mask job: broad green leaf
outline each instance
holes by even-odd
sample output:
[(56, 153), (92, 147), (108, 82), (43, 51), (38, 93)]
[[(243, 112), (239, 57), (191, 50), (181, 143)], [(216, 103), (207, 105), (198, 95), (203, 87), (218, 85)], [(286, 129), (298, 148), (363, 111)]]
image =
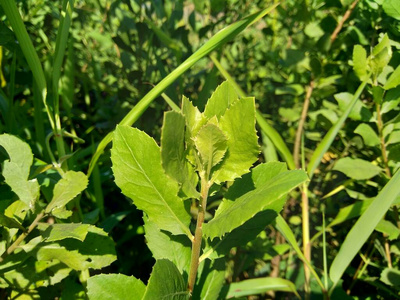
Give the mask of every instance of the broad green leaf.
[(400, 20), (400, 1), (398, 0), (386, 0), (382, 2), (382, 7), (385, 13), (389, 16), (397, 20)]
[(360, 45), (355, 45), (353, 51), (353, 65), (354, 71), (361, 81), (368, 79), (368, 76), (367, 71), (368, 73), (367, 55), (366, 50)]
[(379, 43), (379, 44), (374, 47), (372, 51), (370, 64), (371, 66), (372, 71), (376, 78), (380, 73), (381, 73), (383, 69), (389, 62), (392, 56), (392, 52), (390, 44), (390, 41), (387, 34), (385, 34)]
[(400, 229), (395, 225), (391, 222), (384, 219), (382, 219), (378, 224), (375, 229), (377, 231), (386, 234), (388, 239), (391, 241), (397, 239), (400, 234)]
[[(152, 102), (156, 98), (180, 76), (197, 62), (235, 37), (242, 31), (262, 18), (274, 9), (278, 4), (278, 3), (268, 8), (261, 10), (238, 21), (226, 27), (217, 33), (199, 49), (188, 58), (153, 88), (150, 92), (146, 94), (128, 114), (124, 118), (120, 123), (120, 125), (132, 125), (143, 113)], [(88, 175), (92, 172), (94, 165), (105, 148), (111, 141), (113, 137), (113, 133), (110, 133), (100, 142), (95, 154), (93, 156), (89, 166)]]
[(185, 118), (181, 113), (170, 111), (164, 114), (164, 118), (161, 137), (161, 152), (162, 164), (166, 174), (173, 178), (181, 185), (183, 193), (190, 198), (198, 198), (198, 193), (196, 189), (198, 178), (193, 168), (187, 160), (186, 158), (185, 143)]
[(38, 226), (39, 231), (41, 231), (41, 236), (44, 238), (46, 242), (50, 242), (57, 241), (69, 238), (78, 239), (76, 240), (84, 241), (88, 232), (88, 229), (90, 225), (86, 224), (77, 223), (53, 224), (43, 223), (39, 223)]
[(29, 180), (24, 171), (18, 164), (13, 161), (5, 161), (4, 163), (3, 174), (5, 181), (11, 188), (14, 193), (18, 196), (20, 200), (33, 209), (36, 201), (39, 197), (40, 189), (39, 185), (36, 179)]
[(228, 149), (223, 160), (218, 166), (214, 172), (213, 177), (217, 183), (233, 180), (248, 172), (253, 163), (258, 159), (259, 150), (258, 139), (255, 128), (255, 105), (254, 98), (242, 98), (234, 102), (220, 119), (219, 126), (227, 137), (228, 139), (227, 143)]
[(221, 161), (225, 154), (227, 149), (227, 138), (224, 133), (220, 130), (218, 126), (211, 123), (209, 123), (201, 128), (194, 139), (195, 146), (199, 154), (201, 160), (202, 168), (207, 174), (209, 177), (211, 174), (211, 168), (217, 165)]
[(330, 268), (330, 277), (335, 284), (336, 284), (343, 274), (350, 263), (361, 248), (362, 246), (367, 240), (373, 231), (400, 193), (400, 172), (396, 172), (389, 182), (385, 186), (373, 201), (368, 208), (361, 216), (349, 232), (344, 241)]
[(374, 129), (369, 125), (365, 123), (361, 123), (354, 131), (354, 133), (361, 135), (365, 144), (365, 145), (373, 147), (374, 146), (376, 146), (380, 144), (380, 141), (378, 136)]
[(20, 247), (30, 255), (35, 257), (39, 261), (50, 261), (57, 260), (75, 270), (85, 270), (90, 268), (95, 269), (100, 269), (109, 265), (117, 259), (115, 251), (114, 241), (101, 229), (91, 225), (88, 228), (88, 232), (83, 242), (80, 241), (74, 238), (65, 239), (54, 242), (46, 242), (40, 236), (31, 240), (26, 244)]
[(381, 113), (383, 114), (399, 108), (400, 100), (400, 86), (397, 87), (386, 92), (383, 103), (382, 102)]
[(229, 298), (247, 296), (255, 295), (267, 292), (268, 291), (275, 291), (292, 292), (300, 299), (299, 295), (294, 284), (290, 281), (286, 279), (280, 278), (268, 277), (263, 278), (259, 278), (244, 280), (239, 282), (231, 283), (229, 287), (228, 293), (226, 297)]
[(33, 155), (30, 146), (17, 137), (7, 134), (2, 134), (0, 137), (0, 144), (6, 151), (10, 159), (10, 162), (14, 163), (13, 167), (18, 168), (22, 178), (28, 179), (29, 175), (30, 168), (32, 164), (33, 160)]
[(179, 187), (175, 181), (164, 173), (161, 162), (161, 156), (160, 149), (153, 139), (143, 132), (135, 128), (119, 125), (114, 134), (113, 147), (111, 151), (111, 157), (113, 164), (113, 170), (116, 183), (125, 195), (132, 199), (135, 205), (146, 213), (151, 221), (157, 224), (160, 229), (169, 231), (174, 234), (185, 234), (191, 238), (191, 234), (188, 225), (190, 221), (190, 216), (185, 209), (183, 201), (178, 196)]
[(360, 180), (364, 180), (369, 179), (377, 175), (381, 172), (381, 168), (367, 161), (360, 159), (355, 159), (348, 157), (340, 159), (335, 163), (333, 170), (339, 171), (343, 173), (347, 176), (353, 179)]
[(89, 300), (141, 300), (145, 292), (146, 287), (142, 281), (132, 276), (128, 276), (121, 274), (101, 274), (88, 278), (87, 283), (87, 293)]
[(219, 85), (216, 89), (212, 95), (208, 100), (207, 104), (204, 111), (204, 115), (209, 119), (215, 116), (219, 119), (225, 112), (230, 106), (233, 103), (238, 99), (238, 95), (234, 87), (227, 81), (226, 81)]
[[(357, 100), (354, 104), (354, 105), (348, 117), (353, 120), (358, 121), (368, 121), (371, 119), (372, 115), (368, 108), (363, 104), (361, 100)], [(338, 102), (339, 108), (343, 111), (345, 111), (350, 104), (351, 104), (354, 97), (353, 95), (347, 92), (342, 92), (344, 93), (339, 93), (334, 95), (335, 100)]]
[(147, 217), (143, 216), (144, 224), (145, 234), (147, 245), (152, 253), (154, 258), (157, 260), (163, 259), (167, 259), (174, 263), (179, 270), (181, 274), (189, 272), (191, 253), (191, 242), (184, 236), (174, 236), (165, 231), (161, 231), (154, 222), (149, 221)]
[(208, 300), (221, 299), (220, 294), (222, 288), (225, 281), (225, 259), (220, 259), (212, 262), (209, 260), (204, 261), (200, 264), (198, 272), (199, 276), (197, 278), (195, 287), (194, 287), (192, 299), (196, 300), (199, 299), (204, 300)]
[(172, 300), (189, 300), (189, 293), (187, 289), (187, 286), (182, 276), (179, 271), (173, 263), (165, 259), (161, 260), (157, 260), (154, 266), (147, 286), (146, 291), (142, 299), (145, 300), (153, 300), (157, 299)]
[(63, 207), (72, 200), (86, 188), (88, 184), (88, 180), (86, 175), (84, 173), (80, 172), (71, 171), (67, 171), (64, 175), (62, 179), (57, 182), (54, 188), (52, 201), (48, 205), (45, 210), (46, 213), (50, 213), (54, 209)]
[[(386, 82), (383, 88), (386, 90), (392, 89), (397, 87), (400, 83), (400, 64), (390, 76)], [(399, 0), (399, 4), (400, 6), (400, 2)]]
[(268, 210), (277, 215), (282, 208), (285, 201), (285, 195), (294, 188), (308, 179), (306, 173), (300, 170), (282, 172), (268, 180), (255, 189), (248, 192), (234, 200), (228, 205), (224, 205), (218, 212), (214, 218), (208, 223), (203, 226), (203, 233), (212, 240), (217, 237), (221, 238), (225, 234), (240, 226), (253, 217), (260, 211)]
[(334, 219), (327, 227), (331, 227), (342, 223), (353, 218), (360, 216), (368, 207), (371, 203), (372, 203), (373, 199), (369, 200), (358, 201), (353, 204), (347, 206), (340, 209), (338, 213)]
[(400, 270), (393, 268), (385, 268), (382, 272), (380, 278), (381, 281), (390, 286), (400, 286)]
[(0, 213), (0, 226), (3, 226), (9, 228), (18, 228), (22, 230), (26, 230), (25, 229), (16, 219), (12, 218), (11, 218), (7, 216), (2, 213)]

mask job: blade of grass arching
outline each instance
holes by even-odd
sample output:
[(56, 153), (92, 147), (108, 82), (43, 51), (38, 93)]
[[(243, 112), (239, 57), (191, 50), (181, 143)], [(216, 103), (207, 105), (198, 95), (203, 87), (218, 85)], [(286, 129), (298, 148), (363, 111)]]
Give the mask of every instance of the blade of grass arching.
[[(119, 124), (124, 125), (128, 125), (130, 126), (137, 121), (154, 99), (160, 95), (170, 85), (180, 76), (201, 59), (227, 42), (231, 40), (246, 28), (259, 20), (275, 8), (277, 4), (246, 17), (228, 26), (217, 33), (198, 50), (188, 58), (144, 96), (124, 118)], [(109, 133), (100, 143), (89, 165), (88, 175), (90, 175), (97, 160), (105, 148), (112, 141), (112, 133)]]
[[(400, 193), (400, 172), (398, 171), (384, 187), (351, 229), (344, 241), (338, 253), (333, 261), (329, 271), (330, 277), (334, 284), (333, 287), (337, 284), (350, 263), (367, 240), (379, 222), (384, 216)], [(329, 291), (332, 292), (333, 288)]]
[(48, 117), (51, 124), (52, 128), (54, 128), (54, 120), (51, 114), (46, 102), (47, 90), (47, 86), (45, 77), (41, 63), (28, 34), (24, 24), (19, 13), (18, 9), (14, 0), (0, 0), (0, 4), (3, 8), (9, 22), (14, 32), (21, 47), (23, 53), (31, 70), (36, 83), (38, 88), (40, 92), (41, 98), (45, 106)]
[[(256, 120), (262, 131), (266, 136), (268, 136), (287, 163), (290, 169), (295, 169), (295, 165), (294, 162), (293, 157), (279, 133), (270, 125), (268, 123), (259, 111), (257, 109), (256, 114)], [(235, 88), (238, 93), (241, 97), (246, 97), (245, 93), (236, 82), (224, 68), (214, 55), (211, 55), (210, 57), (219, 71), (220, 71), (224, 78), (230, 82)]]
[(311, 181), (314, 172), (319, 165), (323, 156), (329, 148), (334, 140), (345, 121), (359, 98), (367, 83), (367, 79), (360, 84), (360, 85), (353, 96), (352, 100), (347, 107), (339, 119), (324, 137), (313, 153), (308, 165), (307, 170), (309, 176)]
[[(73, 8), (74, 0), (64, 0), (63, 3), (62, 10), (60, 13), (61, 16), (60, 25), (58, 29), (55, 50), (53, 66), (52, 79), (52, 84), (53, 108), (55, 121), (56, 131), (55, 139), (57, 147), (59, 158), (65, 155), (65, 150), (62, 132), (59, 110), (59, 92), (58, 94), (59, 83), (62, 65), (64, 58), (72, 17)], [(68, 166), (64, 162), (63, 167), (65, 168)]]
[(287, 223), (284, 219), (279, 213), (276, 219), (276, 227), (280, 233), (284, 236), (287, 242), (291, 245), (298, 256), (300, 260), (301, 260), (307, 265), (310, 270), (311, 273), (315, 278), (318, 284), (321, 288), (324, 294), (326, 291), (324, 285), (315, 270), (312, 266), (311, 264), (305, 257), (297, 243), (296, 239), (293, 232), (292, 231)]

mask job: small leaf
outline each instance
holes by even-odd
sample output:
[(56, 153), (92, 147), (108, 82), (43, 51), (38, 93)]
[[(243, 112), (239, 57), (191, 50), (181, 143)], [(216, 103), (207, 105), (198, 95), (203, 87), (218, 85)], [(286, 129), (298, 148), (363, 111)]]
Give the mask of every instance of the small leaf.
[(46, 213), (50, 213), (54, 209), (63, 207), (72, 200), (86, 188), (88, 184), (88, 180), (86, 175), (81, 172), (69, 171), (64, 174), (64, 177), (57, 182), (54, 188), (52, 201), (48, 205), (45, 210)]
[(215, 116), (219, 119), (225, 112), (230, 106), (233, 103), (238, 99), (238, 95), (235, 89), (228, 81), (224, 81), (221, 85), (218, 86), (212, 95), (208, 100), (207, 104), (204, 111), (204, 115), (209, 119)]
[(396, 286), (396, 287), (400, 286), (400, 270), (399, 270), (392, 268), (385, 268), (382, 272), (380, 278), (381, 281), (390, 286)]
[(365, 49), (360, 45), (356, 45), (353, 50), (353, 65), (354, 71), (361, 81), (363, 81), (368, 78), (366, 77), (368, 76), (367, 71), (368, 64), (367, 63), (367, 54)]
[(362, 139), (363, 138), (365, 145), (373, 147), (374, 146), (376, 146), (380, 144), (380, 141), (378, 136), (374, 130), (371, 126), (365, 123), (361, 123), (354, 131), (354, 133), (361, 135)]
[(281, 278), (269, 277), (259, 278), (244, 280), (240, 282), (230, 283), (228, 293), (226, 298), (240, 297), (254, 295), (264, 293), (268, 291), (279, 291), (290, 292), (294, 293), (299, 298), (295, 285), (290, 281), (286, 279)]
[(121, 274), (101, 274), (88, 278), (87, 283), (87, 293), (89, 300), (114, 300), (118, 299), (122, 300), (126, 299), (135, 300), (141, 300), (145, 292), (146, 287), (142, 281), (132, 276), (128, 276)]
[(1, 213), (0, 214), (0, 225), (9, 228), (18, 228), (24, 231), (25, 229), (21, 224), (14, 219), (7, 216)]
[(383, 69), (389, 62), (392, 56), (392, 52), (390, 44), (390, 41), (387, 34), (385, 34), (379, 43), (379, 44), (374, 47), (372, 51), (371, 59), (370, 63), (372, 71), (375, 76), (376, 77), (381, 73)]
[[(372, 114), (371, 113), (368, 109), (362, 102), (361, 100), (357, 99), (356, 100), (353, 107), (350, 112), (348, 117), (356, 121), (368, 121), (372, 118)], [(346, 111), (346, 110), (352, 102), (354, 96), (351, 94), (347, 92), (342, 92), (344, 93), (339, 93), (334, 95), (335, 100), (338, 102), (339, 107), (342, 111)]]
[(343, 173), (349, 177), (358, 180), (364, 180), (369, 179), (377, 175), (381, 172), (381, 168), (367, 161), (360, 159), (354, 159), (347, 157), (338, 160), (334, 166), (333, 170), (339, 171)]
[(157, 260), (153, 268), (147, 287), (146, 291), (142, 299), (145, 300), (153, 300), (157, 299), (172, 300), (189, 300), (189, 293), (185, 282), (182, 276), (179, 271), (173, 263), (165, 259)]
[(45, 238), (46, 242), (50, 242), (57, 241), (69, 238), (78, 239), (76, 240), (84, 241), (88, 232), (88, 229), (90, 225), (86, 224), (76, 223), (54, 224), (51, 225), (46, 223), (39, 223), (38, 228), (41, 233), (42, 237)]
[(194, 139), (195, 146), (199, 153), (201, 159), (202, 169), (206, 171), (208, 175), (211, 175), (211, 168), (218, 164), (224, 156), (227, 149), (227, 138), (217, 125), (209, 123), (202, 127)]
[(184, 236), (174, 236), (165, 231), (161, 231), (154, 222), (149, 221), (145, 215), (142, 220), (144, 220), (145, 236), (147, 243), (147, 245), (156, 260), (167, 259), (174, 263), (182, 274), (189, 272), (191, 253), (191, 242)]
[(382, 219), (378, 224), (375, 229), (377, 231), (386, 234), (388, 239), (391, 241), (397, 239), (400, 234), (400, 229), (391, 222), (386, 220)]
[(126, 126), (118, 125), (114, 134), (113, 147), (111, 151), (111, 156), (116, 184), (120, 187), (123, 193), (128, 197), (132, 199), (135, 205), (146, 213), (151, 221), (157, 224), (160, 229), (169, 231), (174, 234), (184, 234), (191, 236), (188, 226), (190, 220), (190, 216), (186, 210), (183, 202), (178, 196), (179, 187), (175, 181), (164, 173), (161, 162), (161, 156), (160, 149), (153, 139), (143, 132), (137, 129)]
[(259, 150), (258, 139), (255, 128), (255, 105), (254, 98), (241, 98), (233, 103), (230, 107), (220, 119), (219, 126), (227, 137), (227, 141), (228, 149), (222, 162), (217, 167), (213, 176), (213, 177), (217, 183), (228, 181), (232, 181), (246, 173), (249, 172), (249, 169), (258, 158)]
[[(386, 90), (392, 89), (397, 87), (400, 83), (400, 64), (390, 76), (386, 82), (383, 88)], [(399, 0), (399, 4), (400, 6), (400, 2)]]

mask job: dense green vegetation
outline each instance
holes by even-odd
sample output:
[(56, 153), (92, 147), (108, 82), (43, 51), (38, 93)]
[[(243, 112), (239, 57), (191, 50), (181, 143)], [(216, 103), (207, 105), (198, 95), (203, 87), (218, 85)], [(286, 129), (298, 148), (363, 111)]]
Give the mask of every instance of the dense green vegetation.
[(254, 1), (220, 0), (201, 1), (81, 0), (45, 1), (41, 0), (0, 0), (0, 299), (162, 299), (222, 299), (229, 298), (270, 299), (400, 299), (400, 219), (398, 210), (400, 195), (400, 0)]

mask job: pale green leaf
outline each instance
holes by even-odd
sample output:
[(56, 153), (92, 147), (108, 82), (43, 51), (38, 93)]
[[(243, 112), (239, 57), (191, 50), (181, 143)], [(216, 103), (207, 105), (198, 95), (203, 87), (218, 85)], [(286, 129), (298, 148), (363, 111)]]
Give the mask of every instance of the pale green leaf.
[(189, 293), (187, 289), (187, 286), (182, 276), (179, 271), (173, 263), (165, 259), (161, 260), (157, 260), (154, 266), (147, 286), (146, 291), (142, 299), (145, 300), (153, 300), (157, 299), (170, 300), (189, 300)]
[(380, 144), (380, 141), (378, 136), (374, 129), (369, 125), (365, 123), (361, 123), (354, 131), (354, 133), (361, 135), (365, 144), (365, 145), (373, 147), (374, 146), (376, 146)]
[(10, 162), (14, 163), (13, 167), (18, 168), (22, 178), (26, 180), (28, 179), (30, 168), (32, 164), (33, 160), (33, 155), (31, 149), (29, 145), (18, 138), (14, 136), (7, 134), (2, 134), (0, 137), (0, 144), (6, 151), (10, 159)]
[(36, 179), (29, 180), (24, 171), (18, 164), (13, 161), (4, 161), (3, 175), (6, 183), (10, 186), (12, 190), (18, 197), (18, 198), (32, 209), (34, 208), (34, 205), (39, 196), (40, 191), (40, 187)]
[(38, 226), (39, 231), (41, 231), (41, 236), (44, 238), (46, 242), (50, 242), (57, 241), (69, 238), (78, 239), (76, 240), (84, 241), (88, 232), (89, 224), (73, 223), (57, 224), (39, 223)]
[(190, 221), (190, 216), (185, 209), (183, 201), (178, 196), (179, 187), (175, 181), (164, 173), (161, 162), (161, 156), (160, 149), (153, 139), (143, 132), (137, 129), (120, 125), (115, 131), (111, 156), (116, 184), (120, 187), (123, 193), (127, 196), (132, 199), (135, 205), (146, 213), (151, 221), (157, 224), (160, 229), (169, 231), (174, 234), (187, 234), (190, 238), (191, 234), (188, 225)]
[(71, 171), (67, 171), (64, 175), (64, 177), (57, 182), (54, 188), (52, 201), (48, 205), (45, 210), (46, 213), (51, 213), (52, 209), (64, 207), (66, 204), (72, 200), (86, 188), (88, 184), (88, 178), (84, 173), (80, 172)]
[(385, 268), (382, 272), (380, 278), (381, 281), (390, 286), (396, 286), (396, 287), (400, 286), (400, 270), (393, 268)]
[(95, 269), (100, 269), (109, 265), (117, 259), (115, 251), (114, 241), (101, 229), (91, 225), (88, 228), (88, 232), (83, 242), (80, 241), (74, 238), (65, 239), (54, 242), (47, 242), (40, 236), (31, 240), (26, 244), (20, 247), (26, 252), (40, 261), (48, 261), (57, 260), (75, 270), (85, 270), (90, 268)]
[(141, 300), (145, 292), (146, 287), (142, 281), (132, 276), (128, 276), (121, 274), (100, 274), (102, 275), (91, 276), (87, 281), (87, 293), (89, 300)]
[(337, 283), (345, 271), (347, 267), (356, 255), (390, 207), (400, 193), (400, 172), (397, 172), (385, 186), (352, 228), (346, 237), (330, 268), (330, 277), (334, 283)]
[(372, 203), (373, 199), (369, 200), (358, 201), (353, 204), (347, 206), (340, 209), (338, 213), (334, 219), (327, 227), (331, 227), (342, 223), (353, 218), (360, 216), (368, 207), (371, 203)]
[(181, 273), (188, 273), (189, 271), (191, 254), (191, 242), (184, 236), (174, 236), (165, 231), (161, 231), (154, 222), (149, 221), (147, 217), (143, 216), (144, 224), (145, 234), (147, 245), (156, 260), (163, 259), (167, 259), (174, 263)]
[(383, 103), (382, 104), (381, 113), (383, 114), (400, 108), (400, 86), (397, 87), (386, 92)]
[(201, 128), (194, 139), (195, 145), (200, 157), (202, 166), (202, 170), (206, 171), (209, 176), (211, 175), (211, 168), (218, 164), (221, 161), (225, 154), (227, 149), (227, 138), (224, 133), (220, 130), (218, 126), (210, 123), (209, 123)]
[(383, 2), (382, 7), (385, 13), (389, 16), (397, 20), (400, 20), (400, 1), (398, 0), (386, 0), (384, 1)]
[(162, 164), (166, 174), (173, 178), (181, 185), (183, 193), (189, 198), (198, 198), (198, 193), (196, 189), (198, 178), (193, 168), (187, 160), (186, 158), (185, 141), (185, 118), (181, 113), (170, 111), (164, 114), (164, 118), (161, 137), (161, 152)]
[(254, 98), (242, 98), (234, 102), (220, 119), (219, 126), (227, 137), (228, 139), (227, 143), (228, 149), (222, 162), (217, 167), (213, 175), (213, 177), (217, 183), (228, 181), (231, 181), (250, 171), (248, 170), (258, 158), (259, 150), (258, 139), (255, 128), (255, 105)]
[[(400, 83), (400, 64), (390, 76), (386, 82), (383, 88), (386, 90), (392, 89), (397, 87)], [(399, 0), (399, 4), (400, 6), (400, 2)]]
[(333, 170), (339, 171), (343, 173), (347, 176), (353, 179), (360, 180), (364, 180), (369, 179), (377, 175), (381, 172), (381, 168), (367, 161), (360, 159), (355, 159), (348, 157), (340, 159), (335, 163)]
[[(348, 116), (351, 119), (357, 121), (368, 121), (371, 119), (372, 115), (368, 108), (363, 104), (361, 100), (356, 100), (353, 107)], [(352, 94), (345, 92), (341, 93), (339, 93), (334, 95), (335, 100), (337, 100), (339, 107), (342, 111), (345, 111), (351, 104), (354, 97)]]
[(400, 229), (395, 225), (391, 222), (387, 220), (383, 219), (379, 221), (379, 222), (375, 229), (377, 231), (386, 234), (388, 239), (391, 241), (397, 239), (400, 234)]
[(385, 34), (379, 43), (379, 44), (374, 47), (372, 51), (370, 64), (371, 66), (372, 71), (376, 78), (380, 73), (381, 73), (384, 68), (389, 62), (392, 56), (392, 52), (390, 44), (390, 41), (387, 34)]
[(209, 119), (215, 116), (219, 119), (225, 112), (230, 106), (233, 103), (238, 99), (238, 95), (234, 87), (227, 81), (226, 81), (219, 85), (216, 89), (212, 95), (208, 100), (207, 104), (205, 108), (204, 115)]
[(360, 45), (356, 45), (353, 50), (353, 65), (354, 71), (361, 81), (363, 81), (368, 78), (366, 77), (368, 76), (367, 71), (368, 64), (367, 63), (367, 54), (365, 49)]
[(271, 211), (277, 215), (282, 208), (285, 201), (285, 195), (294, 188), (308, 179), (306, 173), (300, 170), (282, 172), (268, 180), (255, 189), (248, 192), (228, 204), (223, 206), (212, 220), (203, 226), (203, 231), (206, 236), (212, 239), (217, 237), (221, 237), (227, 233), (240, 226), (253, 217), (259, 212), (266, 210)]
[(299, 299), (300, 297), (295, 286), (292, 282), (286, 279), (281, 278), (269, 277), (265, 277), (263, 278), (259, 278), (244, 280), (239, 282), (231, 283), (228, 291), (227, 298), (246, 296), (255, 295), (267, 292), (268, 291), (276, 291), (291, 292), (295, 294)]
[(11, 218), (7, 216), (2, 213), (0, 213), (0, 226), (3, 226), (9, 228), (18, 228), (22, 230), (26, 230), (25, 229), (16, 219), (12, 218)]
[(211, 300), (218, 299), (222, 299), (219, 295), (225, 281), (225, 259), (220, 259), (212, 262), (210, 260), (206, 260), (201, 263), (199, 267), (198, 274), (195, 287), (194, 287), (192, 299)]

